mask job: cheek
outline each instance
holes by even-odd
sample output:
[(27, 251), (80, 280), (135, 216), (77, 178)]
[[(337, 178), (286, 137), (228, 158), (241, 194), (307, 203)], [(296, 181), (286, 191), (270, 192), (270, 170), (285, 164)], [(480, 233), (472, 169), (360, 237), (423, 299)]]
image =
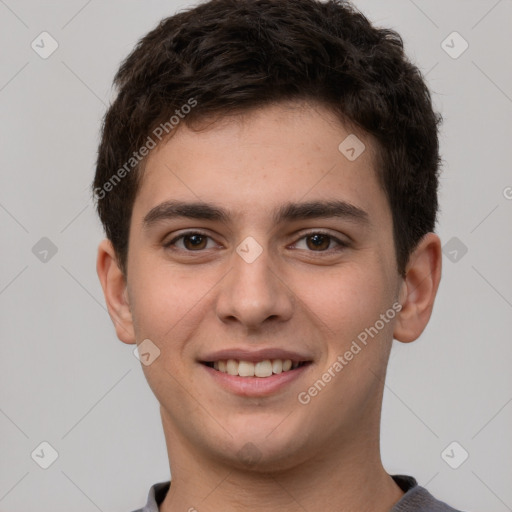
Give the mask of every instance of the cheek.
[[(188, 373), (190, 354), (186, 353), (191, 347), (185, 342), (193, 336), (193, 331), (197, 329), (205, 315), (205, 309), (212, 308), (208, 303), (208, 292), (213, 286), (207, 281), (197, 277), (185, 276), (167, 266), (159, 264), (132, 274), (132, 292), (135, 297), (135, 306), (132, 310), (137, 341), (149, 339), (159, 348), (159, 355), (150, 365), (142, 367), (149, 385), (161, 403), (169, 402), (169, 390), (174, 390), (173, 395), (178, 396), (184, 386), (193, 386), (192, 378)], [(178, 400), (173, 402), (173, 407), (179, 412), (181, 406)]]
[(313, 312), (321, 321), (327, 331), (341, 341), (350, 340), (366, 327), (373, 324), (386, 309), (390, 307), (387, 287), (381, 280), (381, 274), (373, 271), (367, 266), (353, 265), (347, 265), (325, 275), (319, 275), (310, 281), (301, 280), (300, 289), (300, 295), (307, 308)]
[(193, 279), (184, 277), (168, 268), (153, 265), (146, 268), (134, 269), (132, 276), (132, 282), (131, 291), (135, 298), (132, 310), (137, 332), (137, 339), (144, 338), (149, 338), (156, 341), (172, 339), (172, 331), (183, 328), (187, 323), (182, 321), (189, 315), (194, 315), (194, 305), (198, 303), (205, 292), (202, 285), (194, 280), (194, 286), (190, 285)]

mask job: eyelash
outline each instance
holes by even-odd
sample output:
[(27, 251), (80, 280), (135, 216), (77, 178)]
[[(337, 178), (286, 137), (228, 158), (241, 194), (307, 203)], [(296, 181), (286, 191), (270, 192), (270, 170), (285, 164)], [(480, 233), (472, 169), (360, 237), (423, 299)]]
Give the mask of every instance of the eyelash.
[[(297, 241), (297, 242), (311, 236), (318, 235), (326, 236), (327, 237), (338, 244), (338, 248), (317, 251), (309, 250), (308, 252), (326, 253), (330, 253), (334, 251), (339, 251), (350, 246), (348, 243), (341, 240), (329, 233), (321, 230), (315, 230), (303, 234)], [(162, 246), (166, 249), (170, 249), (178, 241), (192, 235), (198, 235), (212, 239), (209, 234), (199, 231), (189, 231), (184, 233), (183, 233)], [(205, 251), (207, 249), (201, 249), (197, 251), (179, 248), (178, 250), (190, 253), (200, 253)]]

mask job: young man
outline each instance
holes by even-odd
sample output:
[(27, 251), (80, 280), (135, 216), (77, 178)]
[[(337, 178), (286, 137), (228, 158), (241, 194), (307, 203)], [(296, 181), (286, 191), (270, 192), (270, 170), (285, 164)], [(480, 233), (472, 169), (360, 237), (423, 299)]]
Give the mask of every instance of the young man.
[(99, 245), (97, 269), (111, 317), (120, 341), (138, 345), (143, 371), (159, 403), (173, 481), (153, 485), (143, 512), (337, 511), (410, 512), (454, 511), (407, 476), (389, 475), (382, 466), (379, 444), (380, 414), (387, 362), (393, 338), (406, 343), (418, 338), (429, 320), (441, 275), (441, 242), (435, 233), (439, 160), (436, 116), (420, 73), (404, 56), (401, 38), (396, 33), (372, 27), (365, 17), (345, 2), (305, 0), (214, 0), (168, 18), (142, 39), (114, 77), (119, 93), (106, 115), (93, 186), (99, 213), (108, 238)]

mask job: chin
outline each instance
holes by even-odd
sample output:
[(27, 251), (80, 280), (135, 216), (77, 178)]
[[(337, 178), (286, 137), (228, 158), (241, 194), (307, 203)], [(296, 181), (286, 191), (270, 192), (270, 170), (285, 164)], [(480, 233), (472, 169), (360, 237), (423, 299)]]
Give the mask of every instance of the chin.
[(223, 459), (226, 465), (237, 468), (238, 470), (259, 473), (274, 473), (289, 470), (305, 462), (315, 452), (314, 448), (307, 442), (307, 438), (311, 439), (313, 436), (298, 435), (281, 426), (277, 427), (274, 422), (271, 428), (253, 428), (248, 431), (237, 431), (232, 438), (226, 439), (221, 453), (219, 453), (219, 444), (211, 446), (211, 450), (216, 452), (213, 456), (216, 460)]

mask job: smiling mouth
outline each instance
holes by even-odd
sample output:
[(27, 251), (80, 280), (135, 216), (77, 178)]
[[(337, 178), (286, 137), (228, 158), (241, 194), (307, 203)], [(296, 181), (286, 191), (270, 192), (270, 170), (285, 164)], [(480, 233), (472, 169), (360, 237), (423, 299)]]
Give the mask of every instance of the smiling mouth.
[(229, 360), (209, 361), (203, 361), (202, 364), (220, 372), (234, 376), (247, 377), (256, 377), (263, 378), (282, 373), (293, 371), (303, 366), (310, 364), (312, 361), (293, 361), (289, 359), (268, 359), (256, 362), (246, 361), (242, 360), (228, 359)]

